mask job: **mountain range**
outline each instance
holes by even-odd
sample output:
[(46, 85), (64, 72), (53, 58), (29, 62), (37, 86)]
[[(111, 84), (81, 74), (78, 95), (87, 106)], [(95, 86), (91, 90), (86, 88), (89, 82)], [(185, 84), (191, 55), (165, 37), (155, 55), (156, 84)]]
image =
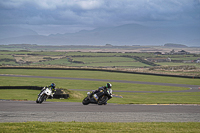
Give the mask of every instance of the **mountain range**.
[(50, 45), (103, 45), (107, 44), (118, 45), (163, 45), (166, 43), (173, 43), (184, 44), (188, 46), (200, 46), (200, 28), (194, 27), (149, 27), (137, 24), (127, 24), (122, 26), (111, 27), (97, 28), (93, 30), (83, 30), (75, 33), (55, 34), (51, 34), (47, 36), (41, 35), (34, 31), (30, 29), (21, 28), (12, 26), (11, 27), (5, 26), (0, 26), (0, 44), (27, 44)]

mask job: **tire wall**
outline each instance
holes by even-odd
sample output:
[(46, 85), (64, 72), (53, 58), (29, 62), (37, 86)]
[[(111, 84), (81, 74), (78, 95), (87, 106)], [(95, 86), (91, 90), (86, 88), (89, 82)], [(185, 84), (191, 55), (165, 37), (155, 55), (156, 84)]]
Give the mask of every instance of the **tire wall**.
[(36, 90), (40, 90), (44, 87), (32, 86), (0, 86), (0, 89), (27, 89)]
[[(38, 90), (42, 90), (43, 87), (33, 86), (0, 86), (0, 89), (23, 89)], [(53, 96), (53, 98), (58, 99), (62, 99), (60, 98), (65, 99), (69, 98), (69, 94), (63, 94), (58, 92), (62, 92), (61, 91), (57, 91)]]

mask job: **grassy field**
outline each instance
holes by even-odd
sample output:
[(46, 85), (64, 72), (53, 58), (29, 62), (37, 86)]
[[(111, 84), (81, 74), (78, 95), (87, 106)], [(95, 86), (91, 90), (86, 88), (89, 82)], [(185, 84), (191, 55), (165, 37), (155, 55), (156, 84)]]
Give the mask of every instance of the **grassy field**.
[[(129, 93), (115, 92), (115, 90), (130, 91), (173, 91), (186, 90), (190, 88), (175, 87), (154, 85), (134, 84), (129, 83), (125, 83), (111, 82), (113, 86), (113, 93), (117, 95), (122, 95), (124, 98), (118, 98), (114, 97), (109, 101), (110, 103), (129, 104), (166, 104), (175, 103), (179, 104), (183, 103), (188, 104), (198, 104), (200, 103), (197, 97), (200, 95), (200, 92), (174, 93)], [(83, 78), (98, 79), (106, 79), (109, 83), (109, 79), (135, 81), (157, 82), (164, 83), (188, 84), (193, 85), (200, 85), (199, 79), (192, 79), (170, 77), (152, 76), (142, 75), (136, 74), (114, 73), (93, 71), (73, 70), (49, 70), (11, 69), (0, 69), (0, 74), (5, 74), (28, 75), (38, 76), (61, 77)], [(1, 82), (1, 86), (44, 86), (48, 85), (53, 82), (56, 83), (57, 87), (67, 89), (81, 89), (84, 91), (76, 91), (72, 94), (78, 94), (78, 97), (72, 97), (68, 99), (47, 99), (51, 101), (76, 102), (81, 102), (86, 95), (85, 89), (90, 90), (95, 90), (99, 87), (104, 86), (107, 82), (97, 81), (70, 80), (64, 79), (58, 79), (36, 78), (28, 78), (8, 77), (0, 76)], [(34, 101), (37, 97), (39, 90), (0, 90), (0, 95), (1, 93), (0, 99), (25, 99)]]
[[(0, 51), (0, 66), (4, 67), (11, 66), (11, 67), (15, 66), (36, 67), (70, 67), (75, 68), (106, 69), (129, 71), (151, 73), (177, 75), (187, 76), (200, 77), (200, 63), (194, 63), (196, 62), (188, 63), (182, 63), (185, 61), (197, 60), (200, 56), (199, 54), (179, 55), (155, 55), (150, 49), (150, 52), (146, 51), (147, 52), (78, 52), (80, 51), (73, 52), (67, 51), (69, 52), (50, 51), (50, 49), (45, 51), (30, 51), (26, 50), (12, 51)], [(150, 58), (157, 59), (163, 59), (170, 58), (173, 62), (150, 62), (146, 60)], [(156, 70), (156, 66), (174, 67), (183, 66), (177, 69), (172, 69), (170, 70), (166, 68), (161, 70)], [(193, 66), (193, 69), (188, 69), (184, 66)], [(23, 46), (26, 47), (26, 45)]]
[(110, 80), (108, 79), (117, 80), (138, 81), (153, 82), (168, 83), (185, 84), (196, 85), (200, 85), (199, 79), (188, 78), (184, 78), (161, 76), (148, 75), (136, 74), (122, 73), (110, 72), (96, 71), (78, 70), (51, 70), (33, 69), (0, 69), (0, 74), (9, 74), (24, 75), (43, 76), (61, 77), (84, 78), (106, 79)]
[[(156, 55), (152, 52), (134, 53), (125, 53), (115, 52), (105, 53), (85, 52), (71, 52), (43, 51), (23, 51), (1, 51), (0, 55), (0, 59), (7, 58), (17, 59), (15, 60), (19, 63), (13, 64), (15, 65), (27, 65), (27, 62), (26, 64), (26, 60), (32, 62), (28, 64), (29, 65), (54, 65), (75, 66), (89, 66), (96, 67), (101, 66), (108, 67), (112, 66), (122, 67), (126, 66), (131, 68), (136, 67), (136, 68), (141, 67), (151, 67), (151, 66), (142, 62), (134, 60), (135, 59), (129, 57), (133, 57), (136, 56), (141, 58), (145, 60), (148, 58), (170, 58), (173, 60), (179, 60), (185, 61), (192, 60), (196, 60), (200, 57), (199, 56), (198, 54), (182, 55)], [(166, 65), (191, 65), (191, 64), (180, 63), (180, 61), (178, 64), (175, 62), (170, 62), (170, 63)], [(72, 59), (75, 61), (80, 61), (84, 62), (84, 65), (80, 63), (69, 62), (68, 58)], [(13, 65), (12, 63), (8, 62), (1, 62), (1, 59), (0, 61), (0, 65)], [(47, 57), (54, 59), (55, 60), (48, 60), (44, 58)], [(200, 67), (199, 65), (196, 65), (196, 67)], [(197, 63), (192, 63), (192, 65), (193, 65)], [(162, 62), (161, 64), (157, 63), (162, 66)], [(65, 60), (62, 59), (65, 58)], [(98, 64), (96, 63), (99, 62)]]
[(54, 133), (58, 133), (62, 132), (69, 133), (67, 132), (96, 133), (104, 132), (115, 133), (123, 133), (121, 132), (132, 133), (134, 132), (139, 133), (177, 133), (199, 133), (200, 131), (200, 123), (189, 122), (185, 123), (154, 123), (156, 122), (151, 123), (147, 122), (137, 123), (107, 123), (93, 122), (95, 123), (89, 122), (86, 123), (82, 122), (25, 122), (21, 123), (0, 123), (0, 132), (5, 133), (17, 133), (28, 132), (47, 133), (45, 132)]

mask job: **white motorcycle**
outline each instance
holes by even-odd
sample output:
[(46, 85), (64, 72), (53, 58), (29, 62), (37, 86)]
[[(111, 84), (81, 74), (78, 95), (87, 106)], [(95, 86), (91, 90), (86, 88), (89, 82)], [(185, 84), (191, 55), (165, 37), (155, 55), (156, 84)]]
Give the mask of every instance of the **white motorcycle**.
[(40, 103), (40, 105), (43, 101), (47, 101), (45, 100), (50, 96), (54, 97), (53, 96), (52, 91), (50, 88), (46, 87), (44, 87), (41, 92), (38, 96), (37, 101), (36, 99), (36, 103)]

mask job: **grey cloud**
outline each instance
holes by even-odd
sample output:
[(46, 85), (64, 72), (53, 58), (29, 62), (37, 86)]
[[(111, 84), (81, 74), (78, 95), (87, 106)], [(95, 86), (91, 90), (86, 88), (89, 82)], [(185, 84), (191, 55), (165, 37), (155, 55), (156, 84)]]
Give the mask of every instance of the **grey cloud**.
[(183, 23), (184, 21), (188, 22), (192, 22), (196, 23), (200, 21), (200, 0), (55, 0), (17, 0), (0, 0), (0, 15), (1, 19), (0, 21), (0, 25), (15, 24), (41, 25), (79, 25), (95, 27), (109, 25), (114, 25), (127, 23), (131, 23), (135, 22), (140, 23), (140, 22), (144, 23), (161, 21), (174, 23), (178, 21)]

